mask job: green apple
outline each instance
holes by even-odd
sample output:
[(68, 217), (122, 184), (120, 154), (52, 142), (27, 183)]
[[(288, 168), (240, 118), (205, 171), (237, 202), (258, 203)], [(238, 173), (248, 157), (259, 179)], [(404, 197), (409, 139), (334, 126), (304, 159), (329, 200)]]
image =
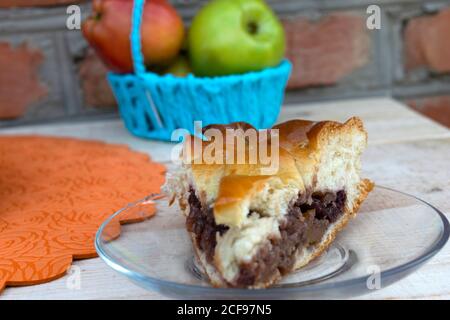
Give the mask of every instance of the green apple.
[(262, 0), (213, 0), (204, 6), (194, 18), (189, 33), (188, 44), (191, 66), (195, 74), (199, 76), (215, 76), (244, 73), (278, 65), (285, 54), (285, 36), (283, 26), (268, 5)]
[(177, 77), (184, 77), (186, 76), (190, 73), (192, 73), (188, 59), (184, 56), (179, 56), (165, 71), (165, 73), (169, 73)]

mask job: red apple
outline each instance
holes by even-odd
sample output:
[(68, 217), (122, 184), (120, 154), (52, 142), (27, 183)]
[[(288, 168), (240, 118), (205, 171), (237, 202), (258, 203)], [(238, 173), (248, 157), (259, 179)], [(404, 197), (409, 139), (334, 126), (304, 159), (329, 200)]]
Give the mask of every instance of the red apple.
[[(113, 71), (121, 73), (128, 73), (133, 71), (130, 43), (131, 20), (133, 0), (93, 0), (93, 14), (83, 22), (82, 29), (84, 36), (90, 44), (97, 52), (106, 65)], [(145, 65), (163, 65), (171, 62), (177, 55), (182, 45), (184, 37), (184, 28), (182, 20), (174, 8), (165, 0), (147, 0), (144, 7), (141, 33), (142, 49)]]

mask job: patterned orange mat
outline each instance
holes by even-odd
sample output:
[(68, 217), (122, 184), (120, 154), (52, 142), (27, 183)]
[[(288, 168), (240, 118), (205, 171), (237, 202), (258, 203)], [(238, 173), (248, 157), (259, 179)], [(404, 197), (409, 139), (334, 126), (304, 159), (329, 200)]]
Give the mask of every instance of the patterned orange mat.
[[(106, 218), (127, 204), (153, 193), (159, 192), (164, 179), (164, 166), (150, 161), (147, 155), (129, 150), (126, 146), (105, 144), (101, 142), (85, 141), (74, 139), (31, 136), (0, 136), (0, 291), (6, 286), (30, 285), (46, 282), (64, 275), (74, 259), (81, 259), (95, 257), (94, 238), (97, 229)], [(138, 222), (139, 218), (130, 216), (123, 219), (120, 223)], [(117, 221), (116, 236), (120, 234), (120, 225)], [(154, 213), (148, 211), (148, 218)]]

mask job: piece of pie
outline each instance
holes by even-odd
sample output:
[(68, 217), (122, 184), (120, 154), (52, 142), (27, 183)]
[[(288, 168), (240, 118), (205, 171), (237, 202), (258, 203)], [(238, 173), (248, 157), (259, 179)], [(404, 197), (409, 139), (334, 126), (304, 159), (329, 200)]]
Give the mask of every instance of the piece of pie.
[[(269, 286), (286, 274), (305, 265), (326, 250), (338, 233), (356, 213), (360, 205), (373, 187), (373, 183), (360, 177), (360, 157), (367, 144), (367, 135), (360, 118), (352, 118), (343, 124), (331, 121), (313, 122), (302, 120), (293, 120), (275, 126), (269, 133), (278, 132), (278, 136), (266, 135), (262, 138), (268, 145), (269, 154), (277, 155), (279, 161), (276, 170), (267, 170), (267, 163), (251, 162), (248, 156), (243, 163), (232, 163), (228, 158), (237, 157), (236, 150), (229, 152), (230, 140), (226, 140), (222, 149), (211, 150), (210, 146), (215, 139), (200, 139), (192, 136), (186, 141), (182, 156), (190, 155), (180, 168), (168, 175), (164, 190), (173, 199), (177, 200), (186, 217), (187, 230), (191, 236), (195, 253), (213, 285), (219, 287), (263, 288)], [(222, 157), (224, 163), (197, 162), (199, 155), (192, 152), (194, 143), (202, 145), (203, 155), (207, 152), (218, 160)], [(228, 129), (241, 129), (240, 133), (252, 127), (246, 124), (237, 123), (225, 126), (209, 126), (224, 135)], [(252, 139), (244, 137), (246, 151), (252, 150)], [(272, 149), (276, 142), (276, 149)]]

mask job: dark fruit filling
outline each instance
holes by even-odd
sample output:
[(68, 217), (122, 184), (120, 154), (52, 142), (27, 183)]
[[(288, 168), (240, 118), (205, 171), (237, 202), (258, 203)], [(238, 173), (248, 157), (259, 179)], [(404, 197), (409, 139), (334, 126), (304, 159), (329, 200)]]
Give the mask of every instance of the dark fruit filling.
[[(335, 192), (313, 193), (307, 202), (304, 197), (299, 196), (298, 200), (291, 205), (285, 219), (279, 227), (281, 237), (272, 239), (260, 249), (251, 262), (241, 264), (239, 274), (234, 285), (240, 287), (244, 287), (266, 282), (279, 273), (283, 275), (291, 271), (296, 259), (295, 253), (320, 241), (330, 224), (338, 220), (344, 210), (346, 195), (345, 190)], [(213, 261), (216, 242), (216, 233), (223, 235), (229, 228), (223, 225), (216, 225), (213, 214), (212, 208), (203, 208), (193, 189), (191, 189), (189, 198), (190, 212), (187, 218), (187, 229), (195, 235), (197, 245), (205, 254), (209, 263)]]
[(190, 206), (190, 212), (186, 220), (187, 230), (195, 235), (197, 245), (206, 255), (207, 260), (211, 263), (213, 260), (216, 243), (216, 234), (218, 231), (221, 235), (227, 231), (229, 227), (222, 225), (216, 225), (213, 213), (212, 208), (203, 208), (193, 189), (191, 189), (188, 201)]

